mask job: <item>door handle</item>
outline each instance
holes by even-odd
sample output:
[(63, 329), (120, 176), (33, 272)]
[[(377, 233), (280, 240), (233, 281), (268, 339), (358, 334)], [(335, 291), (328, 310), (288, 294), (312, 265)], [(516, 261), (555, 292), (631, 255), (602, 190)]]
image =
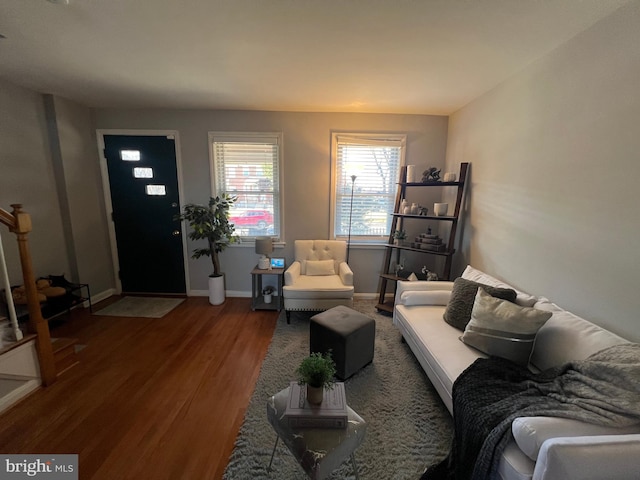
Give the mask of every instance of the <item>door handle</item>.
[(174, 230), (172, 233), (172, 235), (176, 236), (180, 235), (180, 231), (178, 230)]
[(178, 207), (178, 204), (175, 202), (174, 201), (171, 205), (171, 207), (176, 208), (174, 207)]

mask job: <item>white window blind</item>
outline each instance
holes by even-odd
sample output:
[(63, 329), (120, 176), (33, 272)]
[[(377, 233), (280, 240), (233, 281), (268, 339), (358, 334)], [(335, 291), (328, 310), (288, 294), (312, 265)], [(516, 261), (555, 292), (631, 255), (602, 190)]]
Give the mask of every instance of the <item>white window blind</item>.
[(247, 133), (248, 134), (214, 133), (210, 135), (216, 192), (224, 192), (239, 197), (230, 210), (230, 220), (235, 226), (237, 235), (249, 239), (258, 236), (271, 236), (279, 240), (281, 233), (280, 210), (280, 152), (281, 138), (280, 134)]
[[(357, 135), (333, 134), (332, 139), (333, 144), (334, 188), (335, 194), (333, 199), (334, 237), (347, 237), (349, 233), (349, 225), (351, 217), (351, 237), (374, 240), (381, 239), (389, 235), (394, 207), (400, 168), (404, 164), (405, 135), (388, 135), (384, 136), (363, 134)], [(351, 175), (357, 176), (353, 182)]]

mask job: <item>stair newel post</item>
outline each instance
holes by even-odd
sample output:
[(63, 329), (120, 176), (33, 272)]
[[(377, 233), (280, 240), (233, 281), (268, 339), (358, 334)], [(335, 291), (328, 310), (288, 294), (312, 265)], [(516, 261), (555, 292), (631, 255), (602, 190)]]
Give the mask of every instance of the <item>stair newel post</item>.
[(22, 204), (12, 204), (13, 209), (12, 213), (15, 219), (15, 223), (11, 230), (17, 238), (29, 315), (28, 327), (30, 332), (37, 335), (36, 343), (42, 380), (45, 386), (51, 385), (56, 379), (56, 375), (53, 351), (48, 324), (42, 315), (38, 298), (28, 242), (28, 234), (32, 229), (30, 214), (22, 211)]

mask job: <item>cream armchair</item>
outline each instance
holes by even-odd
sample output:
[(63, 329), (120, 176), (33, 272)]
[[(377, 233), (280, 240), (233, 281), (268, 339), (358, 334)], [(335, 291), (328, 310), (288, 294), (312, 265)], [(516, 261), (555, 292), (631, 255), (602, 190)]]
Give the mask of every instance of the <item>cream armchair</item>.
[(354, 290), (353, 283), (353, 273), (346, 262), (346, 242), (335, 240), (296, 240), (294, 246), (295, 260), (285, 272), (285, 284), (283, 288), (284, 306), (288, 323), (290, 323), (290, 311), (323, 311), (339, 305), (352, 306)]

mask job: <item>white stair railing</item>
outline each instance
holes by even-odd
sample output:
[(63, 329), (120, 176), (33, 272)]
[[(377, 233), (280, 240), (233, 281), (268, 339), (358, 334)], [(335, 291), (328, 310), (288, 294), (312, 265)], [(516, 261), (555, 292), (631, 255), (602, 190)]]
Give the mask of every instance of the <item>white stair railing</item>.
[(19, 327), (11, 290), (10, 282), (2, 242), (2, 237), (0, 234), (0, 273), (4, 286), (4, 288), (10, 321), (16, 342), (23, 339), (23, 334)]

